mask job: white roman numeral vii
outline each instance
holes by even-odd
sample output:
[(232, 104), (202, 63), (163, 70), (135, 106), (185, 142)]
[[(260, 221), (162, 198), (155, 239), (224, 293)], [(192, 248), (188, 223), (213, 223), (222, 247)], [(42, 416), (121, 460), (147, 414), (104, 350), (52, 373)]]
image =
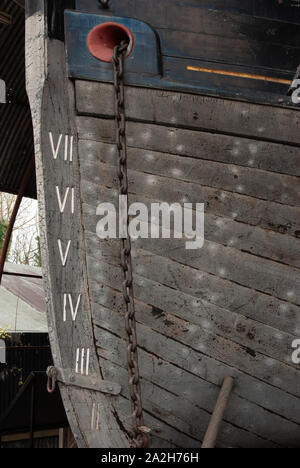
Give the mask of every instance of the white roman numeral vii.
[(59, 154), (62, 144), (63, 136), (64, 138), (64, 146), (63, 150), (64, 160), (67, 161), (73, 162), (73, 150), (74, 136), (65, 135), (61, 134), (59, 135), (58, 140), (55, 146), (52, 132), (49, 132), (49, 137), (52, 153), (54, 160), (56, 160)]

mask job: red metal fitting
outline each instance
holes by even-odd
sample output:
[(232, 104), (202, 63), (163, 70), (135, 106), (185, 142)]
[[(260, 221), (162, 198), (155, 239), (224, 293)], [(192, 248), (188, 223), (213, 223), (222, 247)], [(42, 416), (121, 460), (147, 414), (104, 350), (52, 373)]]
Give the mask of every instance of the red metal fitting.
[(133, 50), (134, 42), (134, 37), (131, 31), (125, 26), (121, 24), (112, 22), (108, 22), (97, 26), (90, 32), (88, 36), (87, 41), (88, 48), (90, 52), (96, 59), (106, 62), (111, 62), (115, 46), (120, 45), (122, 41), (126, 41), (128, 43), (128, 47), (126, 57), (128, 57)]

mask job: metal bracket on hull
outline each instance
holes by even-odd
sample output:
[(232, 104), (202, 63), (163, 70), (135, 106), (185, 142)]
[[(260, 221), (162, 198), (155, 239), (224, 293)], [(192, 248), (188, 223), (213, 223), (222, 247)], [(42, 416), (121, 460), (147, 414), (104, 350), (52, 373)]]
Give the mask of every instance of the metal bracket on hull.
[(56, 382), (60, 382), (64, 385), (69, 386), (85, 389), (112, 395), (119, 395), (121, 391), (121, 385), (118, 383), (104, 380), (100, 380), (95, 376), (91, 375), (87, 376), (76, 374), (70, 370), (65, 370), (60, 368), (54, 367), (48, 367), (47, 371), (48, 379), (47, 389), (49, 393), (53, 393), (55, 390)]

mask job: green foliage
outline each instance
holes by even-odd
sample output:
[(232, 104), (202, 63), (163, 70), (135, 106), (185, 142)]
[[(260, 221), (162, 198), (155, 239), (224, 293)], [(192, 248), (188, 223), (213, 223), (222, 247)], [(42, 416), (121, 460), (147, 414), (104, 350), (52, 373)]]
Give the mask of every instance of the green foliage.
[(10, 338), (10, 335), (8, 333), (8, 329), (4, 329), (0, 328), (0, 339), (4, 340)]
[(8, 222), (6, 220), (2, 219), (0, 219), (0, 251), (2, 251), (3, 244), (6, 232), (8, 226)]
[(35, 266), (40, 267), (42, 266), (41, 257), (40, 239), (40, 236), (38, 236), (34, 239), (37, 241), (37, 248), (35, 253), (34, 254), (34, 260)]

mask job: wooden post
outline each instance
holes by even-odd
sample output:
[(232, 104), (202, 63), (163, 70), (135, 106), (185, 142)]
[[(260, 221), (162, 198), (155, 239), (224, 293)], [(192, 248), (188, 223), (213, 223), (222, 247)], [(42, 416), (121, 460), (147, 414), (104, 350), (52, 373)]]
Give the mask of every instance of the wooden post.
[(59, 429), (59, 448), (66, 448), (68, 449), (73, 448), (77, 448), (76, 443), (70, 428), (69, 427), (67, 428), (63, 428)]
[(34, 437), (35, 417), (35, 399), (36, 395), (35, 382), (35, 378), (34, 376), (31, 385), (30, 407), (30, 439), (29, 446), (32, 450), (34, 447)]
[(202, 446), (202, 448), (215, 448), (216, 443), (219, 431), (229, 399), (233, 388), (234, 380), (232, 377), (227, 376), (224, 380), (218, 399), (207, 430)]

